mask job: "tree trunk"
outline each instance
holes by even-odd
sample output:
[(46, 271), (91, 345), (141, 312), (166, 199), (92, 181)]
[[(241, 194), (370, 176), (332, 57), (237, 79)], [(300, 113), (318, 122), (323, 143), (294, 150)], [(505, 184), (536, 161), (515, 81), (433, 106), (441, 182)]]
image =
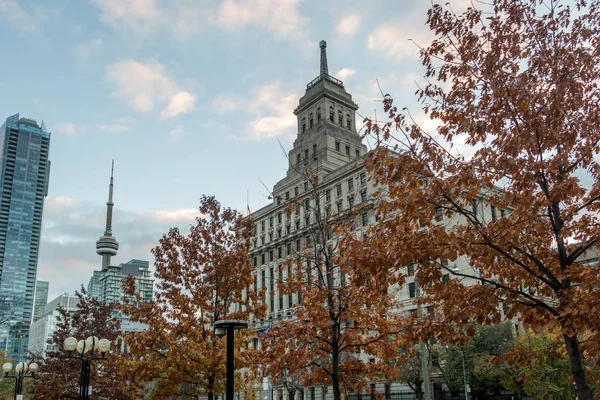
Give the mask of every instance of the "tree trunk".
[(214, 400), (214, 385), (215, 381), (214, 377), (210, 377), (208, 378), (207, 393), (207, 399), (210, 400)]
[(339, 376), (339, 355), (335, 351), (332, 358), (332, 368), (333, 372), (331, 377), (332, 379), (332, 384), (333, 390), (334, 400), (341, 400), (341, 394)]
[(581, 353), (579, 346), (577, 335), (570, 337), (567, 335), (563, 335), (571, 366), (571, 371), (573, 375), (575, 382), (578, 400), (593, 400), (593, 394), (588, 384)]
[(422, 382), (423, 381), (419, 381), (415, 382), (415, 392), (418, 400), (422, 400), (423, 399)]

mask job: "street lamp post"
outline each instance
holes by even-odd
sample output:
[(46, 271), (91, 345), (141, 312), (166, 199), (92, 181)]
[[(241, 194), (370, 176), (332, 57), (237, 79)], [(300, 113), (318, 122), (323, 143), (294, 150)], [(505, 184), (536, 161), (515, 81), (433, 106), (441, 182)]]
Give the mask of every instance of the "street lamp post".
[(248, 327), (248, 323), (246, 321), (238, 320), (220, 320), (214, 322), (214, 332), (216, 336), (220, 338), (226, 335), (227, 337), (226, 364), (226, 400), (234, 400), (234, 334), (236, 330), (244, 329)]
[[(38, 370), (38, 364), (34, 362), (28, 364), (24, 362), (18, 363), (15, 368), (15, 371), (13, 375), (9, 375), (9, 371), (10, 373), (13, 368), (13, 366), (9, 361), (2, 366), (5, 378), (11, 378), (15, 379), (14, 400), (22, 400), (23, 380), (28, 377), (33, 377)], [(29, 375), (26, 371), (30, 371)]]
[[(64, 341), (63, 346), (68, 351), (67, 359), (76, 359), (81, 361), (81, 369), (79, 383), (79, 400), (88, 400), (91, 390), (89, 377), (93, 360), (102, 360), (106, 359), (106, 353), (109, 351), (111, 342), (107, 339), (99, 339), (93, 335), (84, 340), (78, 340), (73, 337), (69, 337)], [(94, 357), (94, 351), (100, 352), (101, 357)], [(71, 355), (75, 351), (75, 355)]]
[(461, 350), (460, 349), (461, 355), (463, 372), (464, 386), (465, 396), (465, 400), (467, 400), (469, 399), (468, 394), (469, 387), (468, 387), (466, 375), (465, 363), (464, 352)]

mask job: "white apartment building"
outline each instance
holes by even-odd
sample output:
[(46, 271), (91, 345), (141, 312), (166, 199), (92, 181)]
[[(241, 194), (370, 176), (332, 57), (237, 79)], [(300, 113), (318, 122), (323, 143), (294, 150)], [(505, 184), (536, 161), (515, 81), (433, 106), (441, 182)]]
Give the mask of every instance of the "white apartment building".
[(47, 341), (52, 338), (58, 322), (59, 312), (59, 308), (62, 307), (69, 313), (75, 313), (78, 309), (78, 304), (79, 300), (77, 296), (65, 293), (46, 304), (42, 316), (35, 322), (31, 325), (29, 342), (28, 347), (28, 352), (41, 353), (56, 350), (53, 346), (48, 344)]

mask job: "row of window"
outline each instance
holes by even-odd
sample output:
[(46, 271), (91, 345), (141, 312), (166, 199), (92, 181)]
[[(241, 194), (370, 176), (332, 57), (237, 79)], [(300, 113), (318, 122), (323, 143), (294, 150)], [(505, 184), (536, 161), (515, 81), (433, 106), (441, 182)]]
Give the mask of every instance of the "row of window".
[[(366, 185), (367, 181), (366, 172), (361, 172), (358, 177), (359, 183), (362, 186)], [(354, 191), (354, 177), (347, 178), (347, 184), (348, 192)], [(338, 197), (342, 197), (342, 182), (335, 185), (336, 194)], [(331, 201), (331, 189), (325, 189), (325, 201)], [(304, 193), (306, 193), (310, 190), (309, 182), (304, 182)], [(290, 191), (286, 191), (284, 197), (287, 202), (291, 199)], [(300, 195), (300, 190), (298, 186), (296, 186), (293, 192), (296, 197)], [(276, 196), (277, 205), (281, 205), (281, 196)], [(261, 221), (261, 227), (264, 232), (265, 229), (265, 221)], [(272, 223), (270, 221), (270, 227), (272, 227)], [(255, 234), (257, 229), (255, 224)], [(360, 200), (365, 202), (366, 200)], [(318, 202), (318, 195), (317, 200)]]
[[(295, 250), (292, 250), (292, 242), (286, 242), (285, 247), (286, 251), (285, 256), (293, 255), (293, 251), (298, 252), (302, 250), (302, 239), (295, 239)], [(275, 260), (274, 254), (274, 250), (271, 250), (267, 253), (260, 254), (261, 264), (265, 264), (266, 256), (268, 254), (268, 262)], [(362, 227), (366, 227), (369, 223), (369, 216), (367, 211), (361, 212), (360, 222)], [(265, 242), (265, 236), (264, 234), (260, 236), (260, 244), (261, 246), (274, 241), (273, 232), (268, 233), (269, 242)], [(283, 246), (279, 246), (277, 249), (277, 258), (284, 258)], [(308, 236), (304, 239), (307, 248), (312, 247), (310, 236)], [(300, 220), (295, 220), (295, 228), (297, 232), (301, 229)], [(276, 239), (282, 239), (282, 229), (278, 227)], [(348, 207), (353, 208), (353, 197), (348, 197)], [(331, 214), (331, 207), (327, 205), (325, 209), (327, 217)], [(342, 203), (340, 200), (337, 204), (338, 213), (342, 211)], [(286, 235), (291, 234), (291, 225), (286, 225)], [(332, 240), (332, 234), (329, 229), (327, 232), (327, 240)], [(305, 226), (310, 225), (310, 216), (307, 216), (305, 220)], [(254, 248), (258, 247), (257, 239), (253, 239)], [(254, 266), (257, 266), (257, 257), (254, 257)], [(353, 225), (350, 229), (354, 230), (355, 226)]]
[[(306, 117), (302, 117), (302, 133), (306, 133), (307, 129), (312, 129), (315, 125), (315, 120), (313, 112), (309, 112), (308, 125), (307, 124)], [(335, 114), (333, 106), (329, 106), (329, 118), (330, 122), (335, 123)], [(338, 110), (337, 122), (339, 126), (343, 126), (344, 120), (342, 111)], [(316, 123), (317, 125), (322, 122), (321, 109), (322, 108), (318, 107), (316, 113)], [(346, 129), (350, 130), (352, 125), (351, 124), (351, 117), (349, 113), (346, 113)]]

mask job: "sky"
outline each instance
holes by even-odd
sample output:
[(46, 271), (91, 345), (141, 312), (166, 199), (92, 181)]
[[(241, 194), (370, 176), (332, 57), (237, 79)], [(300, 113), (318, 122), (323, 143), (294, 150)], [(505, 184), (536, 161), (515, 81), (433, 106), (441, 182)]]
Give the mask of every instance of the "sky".
[[(113, 233), (121, 245), (113, 264), (136, 258), (152, 261), (151, 249), (172, 226), (186, 231), (198, 214), (199, 197), (213, 194), (222, 204), (245, 212), (247, 200), (252, 211), (269, 203), (267, 190), (286, 174), (287, 161), (281, 147), (289, 151), (296, 134), (296, 119), (293, 112), (307, 85), (319, 72), (319, 40), (327, 40), (329, 73), (341, 79), (360, 107), (357, 126), (362, 126), (362, 117), (382, 113), (380, 89), (393, 95), (400, 106), (408, 106), (417, 119), (425, 121), (414, 93), (424, 71), (418, 60), (418, 46), (426, 46), (432, 38), (425, 25), (428, 0), (378, 0), (373, 2), (346, 0), (55, 0), (0, 0), (0, 94), (0, 121), (15, 113), (44, 122), (51, 134), (50, 157), (52, 164), (49, 189), (44, 208), (38, 279), (50, 281), (49, 299), (86, 285), (94, 269), (100, 269), (101, 257), (95, 253), (95, 242), (103, 232), (111, 162), (115, 159), (114, 220)], [(454, 0), (453, 7), (464, 5), (466, 0)]]

